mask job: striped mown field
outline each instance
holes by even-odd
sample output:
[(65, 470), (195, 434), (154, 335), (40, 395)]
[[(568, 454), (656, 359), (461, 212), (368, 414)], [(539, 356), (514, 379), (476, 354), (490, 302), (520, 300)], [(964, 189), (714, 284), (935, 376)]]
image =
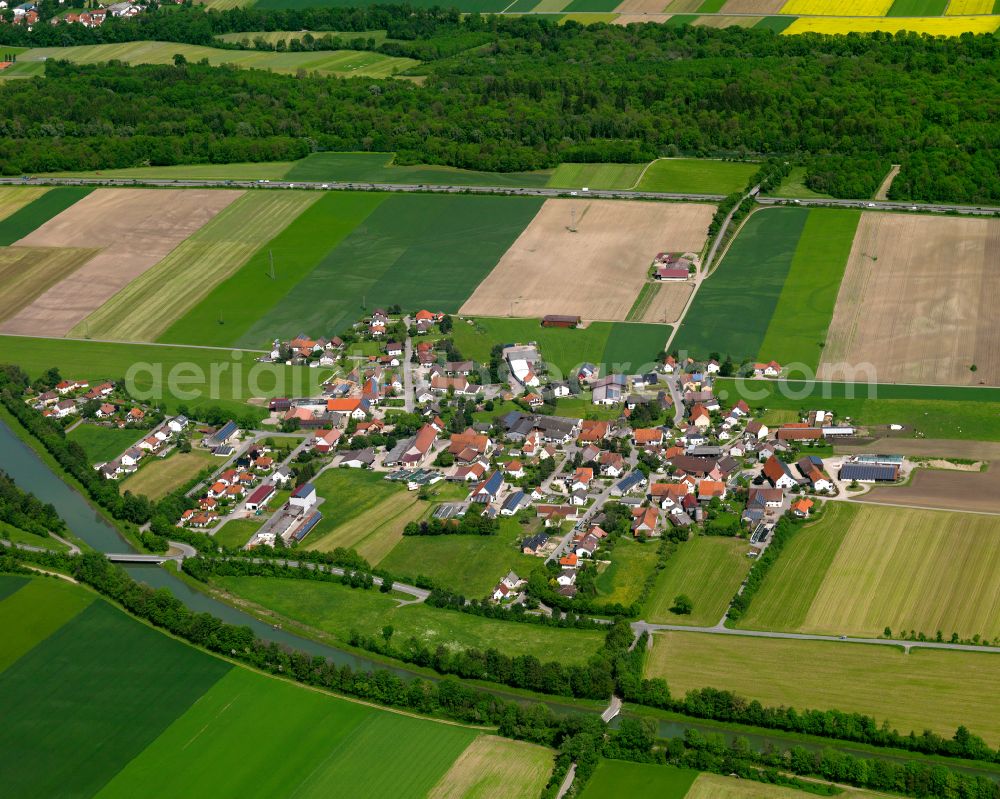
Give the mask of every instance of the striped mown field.
[(69, 335), (132, 341), (154, 341), (174, 322), (198, 304), (219, 284), (246, 263), (257, 250), (277, 235), (301, 213), (321, 197), (316, 192), (252, 192), (242, 196), (178, 246), (155, 266), (131, 282), (73, 328)]
[(954, 631), (963, 639), (978, 635), (987, 640), (1000, 638), (1000, 549), (995, 545), (1000, 532), (1000, 519), (993, 516), (878, 506), (842, 508), (843, 503), (828, 503), (822, 520), (799, 531), (769, 574), (740, 624), (742, 628), (878, 637), (887, 626), (899, 636), (912, 631), (934, 637), (939, 630), (947, 640)]
[(5, 186), (0, 188), (0, 220), (3, 220), (37, 198), (49, 190), (45, 187), (36, 186), (30, 187), (11, 187)]
[(898, 647), (819, 641), (754, 638), (691, 632), (656, 632), (645, 675), (666, 678), (674, 696), (682, 696), (689, 690), (708, 687), (730, 691), (768, 706), (790, 706), (797, 709), (836, 710), (869, 714), (880, 723), (885, 719), (900, 732), (931, 730), (950, 737), (961, 724), (993, 746), (1000, 744), (1000, 716), (995, 711), (995, 703), (985, 699), (1000, 693), (1000, 656), (987, 653), (914, 650), (906, 654)]

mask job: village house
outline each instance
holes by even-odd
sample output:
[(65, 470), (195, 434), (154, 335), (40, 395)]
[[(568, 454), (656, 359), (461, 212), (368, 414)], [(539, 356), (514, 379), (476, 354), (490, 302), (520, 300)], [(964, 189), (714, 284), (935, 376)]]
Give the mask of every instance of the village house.
[(360, 398), (333, 398), (327, 400), (327, 411), (329, 412), (347, 415), (351, 418), (359, 420), (363, 420), (367, 418), (369, 409), (368, 402)]
[(753, 376), (758, 378), (765, 377), (774, 378), (780, 376), (782, 369), (781, 365), (774, 361), (767, 363), (755, 363), (753, 366)]
[(795, 486), (797, 482), (791, 473), (787, 465), (774, 455), (772, 455), (765, 461), (762, 473), (765, 478), (771, 483), (772, 487), (780, 489), (789, 489)]
[(521, 510), (530, 506), (531, 497), (522, 490), (515, 490), (503, 501), (500, 511), (501, 515), (508, 516), (513, 516)]
[(514, 460), (504, 465), (504, 471), (507, 476), (515, 480), (521, 479), (525, 474), (524, 467), (520, 460)]
[(655, 533), (659, 515), (658, 508), (651, 506), (644, 508), (636, 508), (632, 510), (633, 520), (631, 527), (633, 533), (637, 538), (641, 535), (651, 536)]
[(543, 554), (542, 550), (548, 544), (549, 536), (544, 533), (539, 533), (524, 540), (521, 545), (523, 554), (539, 556)]
[(511, 571), (499, 582), (492, 592), (491, 597), (495, 602), (500, 602), (504, 600), (513, 598), (517, 593), (517, 589), (524, 585), (526, 581), (519, 578), (517, 574)]
[(469, 495), (469, 500), (476, 503), (483, 504), (489, 504), (497, 500), (499, 494), (503, 487), (503, 474), (499, 471), (495, 471), (491, 476), (474, 487)]
[(341, 453), (337, 462), (337, 466), (341, 468), (370, 468), (374, 465), (375, 459), (375, 452), (373, 448), (369, 447), (367, 448), (345, 451)]
[(703, 431), (711, 425), (711, 417), (709, 412), (705, 405), (698, 403), (692, 409), (689, 417), (689, 421), (691, 425)]
[(808, 516), (814, 504), (813, 500), (808, 498), (801, 498), (792, 504), (790, 509), (792, 513), (798, 517), (803, 518)]
[(807, 456), (800, 459), (796, 465), (799, 471), (808, 482), (813, 490), (819, 492), (831, 491), (835, 488), (832, 480), (827, 476), (823, 469), (823, 460), (817, 456)]
[(599, 469), (602, 476), (613, 478), (618, 478), (624, 473), (626, 466), (624, 458), (620, 453), (604, 451), (599, 455)]
[(664, 441), (664, 433), (662, 429), (658, 428), (638, 428), (633, 430), (633, 442), (638, 447), (661, 446)]

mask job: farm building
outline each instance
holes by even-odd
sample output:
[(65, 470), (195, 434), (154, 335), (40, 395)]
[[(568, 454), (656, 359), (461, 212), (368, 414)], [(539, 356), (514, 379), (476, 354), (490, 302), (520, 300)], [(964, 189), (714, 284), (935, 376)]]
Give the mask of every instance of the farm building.
[(894, 482), (899, 477), (899, 466), (894, 464), (888, 464), (866, 463), (854, 461), (843, 463), (839, 475), (841, 480), (848, 480), (860, 482)]
[(658, 267), (653, 275), (655, 279), (661, 281), (686, 281), (690, 276), (688, 268), (664, 267)]
[(544, 316), (541, 323), (543, 327), (555, 327), (574, 328), (579, 325), (582, 317), (569, 315), (559, 315), (553, 314)]

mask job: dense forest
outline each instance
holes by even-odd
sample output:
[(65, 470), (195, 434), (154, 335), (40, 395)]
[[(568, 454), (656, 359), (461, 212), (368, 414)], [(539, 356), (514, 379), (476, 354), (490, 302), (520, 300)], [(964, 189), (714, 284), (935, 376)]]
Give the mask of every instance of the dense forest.
[[(32, 32), (0, 30), (0, 44), (76, 44), (151, 38), (206, 44), (219, 32), (305, 28), (340, 31), (388, 30), (394, 40), (378, 46), (400, 54), (424, 47), (423, 82), (290, 76), (201, 65), (149, 66), (48, 64), (45, 78), (0, 85), (0, 170), (6, 174), (185, 163), (297, 159), (314, 150), (396, 151), (400, 162), (421, 162), (497, 171), (535, 170), (574, 160), (603, 161), (636, 160), (662, 155), (735, 156), (775, 155), (807, 164), (809, 187), (841, 196), (868, 196), (891, 161), (904, 166), (892, 189), (892, 199), (999, 202), (1000, 40), (992, 36), (934, 39), (910, 34), (782, 37), (767, 31), (660, 26), (557, 25), (536, 17), (490, 18), (386, 7), (363, 10), (204, 12), (184, 9), (118, 22), (93, 31), (69, 25)], [(452, 56), (448, 41), (484, 43)], [(358, 46), (375, 45), (359, 36)]]

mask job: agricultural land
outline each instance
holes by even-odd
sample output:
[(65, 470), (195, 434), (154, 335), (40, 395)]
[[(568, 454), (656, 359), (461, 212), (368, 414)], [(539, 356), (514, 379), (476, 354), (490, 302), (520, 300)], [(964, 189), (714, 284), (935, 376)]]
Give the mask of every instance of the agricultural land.
[[(65, 335), (80, 321), (131, 281), (152, 267), (170, 251), (240, 196), (239, 192), (215, 191), (158, 191), (138, 189), (96, 190), (18, 241), (24, 247), (95, 248), (102, 250), (0, 325), (0, 331), (25, 335)], [(55, 193), (49, 192), (34, 202), (42, 202)]]
[(317, 194), (289, 192), (284, 194), (250, 193), (239, 198), (191, 236), (183, 241), (156, 265), (129, 283), (71, 330), (70, 335), (133, 341), (155, 341), (173, 321), (182, 317), (218, 285), (246, 263), (263, 245), (270, 241), (318, 198)]
[(408, 647), (411, 637), (432, 650), (441, 645), (451, 650), (474, 649), (481, 651), (491, 648), (513, 654), (530, 654), (542, 661), (551, 660), (557, 648), (563, 663), (584, 664), (601, 646), (604, 637), (598, 631), (566, 630), (535, 625), (518, 625), (516, 636), (511, 635), (510, 623), (452, 611), (432, 608), (423, 604), (405, 604), (408, 595), (389, 595), (355, 589), (335, 583), (248, 577), (216, 577), (212, 583), (234, 596), (275, 612), (281, 617), (328, 634), (343, 643), (347, 643), (355, 631), (367, 636), (378, 636), (386, 625), (392, 625), (396, 646)]
[[(645, 610), (645, 618), (652, 622), (701, 626), (716, 625), (724, 616), (731, 600), (750, 567), (742, 542), (724, 537), (698, 536), (679, 547), (659, 576), (650, 600)], [(670, 612), (678, 595), (686, 595), (693, 601), (692, 614), (680, 615)]]
[[(528, 744), (497, 740), (460, 725), (437, 723), (350, 702), (232, 666), (138, 623), (82, 588), (56, 579), (0, 578), (0, 616), (9, 635), (0, 660), (0, 702), (6, 721), (0, 758), (8, 789), (23, 797), (62, 795), (65, 785), (73, 784), (75, 795), (108, 797), (192, 795), (204, 791), (206, 778), (220, 795), (273, 796), (320, 796), (355, 785), (369, 796), (467, 796), (471, 786), (487, 797), (498, 796), (498, 784), (515, 784), (534, 795), (547, 779), (553, 756), (547, 750)], [(247, 758), (244, 745), (248, 738), (264, 738), (291, 751), (276, 764)], [(372, 768), (373, 753), (388, 739), (394, 740), (392, 761)], [(23, 745), (37, 735), (45, 735), (46, 749)], [(46, 664), (59, 679), (40, 680)], [(481, 765), (500, 753), (499, 763)], [(167, 768), (183, 759), (186, 768)]]
[(816, 368), (821, 355), (860, 213), (849, 210), (780, 208), (758, 211), (747, 220), (721, 262), (700, 288), (674, 342), (678, 348), (701, 356), (712, 350), (730, 355)]
[(414, 59), (391, 57), (376, 53), (345, 50), (314, 52), (282, 52), (224, 49), (171, 42), (142, 41), (129, 43), (37, 48), (31, 49), (19, 56), (17, 65), (26, 67), (52, 59), (61, 59), (83, 64), (98, 63), (116, 59), (131, 64), (173, 64), (175, 55), (181, 55), (193, 63), (206, 58), (212, 66), (231, 65), (252, 69), (261, 69), (294, 74), (301, 70), (327, 75), (345, 76), (388, 77), (418, 64)]
[(734, 637), (692, 632), (657, 632), (646, 670), (648, 676), (666, 677), (674, 694), (682, 695), (688, 690), (706, 687), (726, 689), (769, 706), (791, 706), (797, 709), (836, 709), (869, 714), (904, 733), (929, 729), (948, 736), (962, 723), (995, 746), (1000, 739), (1000, 727), (993, 709), (981, 699), (996, 692), (1000, 674), (1000, 659), (993, 654), (915, 650), (905, 655), (901, 648), (834, 642)]
[[(820, 374), (823, 378), (840, 379), (844, 363), (850, 368), (860, 364), (872, 364), (880, 382), (928, 383), (951, 385), (1000, 384), (1000, 349), (997, 345), (994, 306), (1000, 291), (1000, 276), (994, 267), (1000, 257), (1000, 222), (993, 220), (907, 216), (865, 212), (862, 216), (838, 297)], [(950, 265), (943, 272), (934, 265), (942, 263)]]
[(462, 314), (490, 316), (542, 316), (546, 314), (572, 314), (591, 320), (625, 320), (640, 291), (653, 256), (662, 251), (700, 252), (705, 243), (713, 206), (692, 204), (655, 204), (638, 202), (586, 200), (547, 200), (541, 210), (460, 310)]

